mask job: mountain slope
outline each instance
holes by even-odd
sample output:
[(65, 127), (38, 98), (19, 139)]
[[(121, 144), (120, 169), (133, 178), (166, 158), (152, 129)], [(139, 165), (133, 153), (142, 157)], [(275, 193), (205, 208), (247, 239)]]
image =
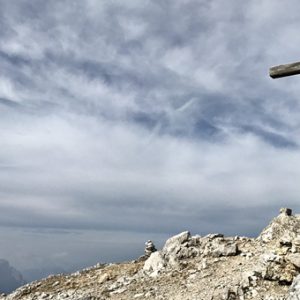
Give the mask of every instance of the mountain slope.
[(258, 299), (271, 300), (295, 300), (300, 299), (300, 238), (300, 216), (291, 214), (290, 210), (282, 209), (280, 215), (273, 220), (256, 239), (244, 237), (225, 237), (221, 234), (210, 234), (206, 236), (192, 236), (186, 231), (167, 240), (163, 248), (158, 251), (148, 242), (145, 256), (135, 261), (118, 264), (99, 265), (68, 275), (56, 275), (27, 285), (2, 298), (6, 300), (29, 299), (75, 299), (88, 300), (113, 299), (117, 300), (148, 299), (176, 299), (185, 300), (189, 299), (210, 300)]

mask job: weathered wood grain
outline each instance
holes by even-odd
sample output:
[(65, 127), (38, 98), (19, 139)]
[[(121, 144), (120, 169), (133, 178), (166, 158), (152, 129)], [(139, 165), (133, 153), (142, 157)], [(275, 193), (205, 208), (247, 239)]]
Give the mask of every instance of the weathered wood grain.
[(270, 67), (269, 73), (270, 77), (275, 78), (273, 79), (278, 78), (295, 75), (300, 74), (300, 62), (298, 62), (289, 64), (275, 66), (271, 68)]

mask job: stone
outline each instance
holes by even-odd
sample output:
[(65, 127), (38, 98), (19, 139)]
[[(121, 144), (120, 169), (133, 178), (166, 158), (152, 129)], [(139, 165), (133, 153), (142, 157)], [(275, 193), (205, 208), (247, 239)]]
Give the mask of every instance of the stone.
[(225, 236), (223, 234), (219, 233), (212, 233), (207, 235), (206, 234), (205, 238), (212, 239), (218, 238), (222, 238)]
[(101, 276), (100, 277), (98, 281), (100, 284), (101, 284), (109, 280), (109, 275), (106, 273)]
[(132, 297), (135, 299), (144, 297), (144, 293), (139, 293), (137, 294), (136, 294)]
[(288, 295), (287, 300), (299, 300), (300, 298), (300, 275), (299, 275), (294, 278), (294, 279), (291, 286), (290, 286)]
[(298, 237), (296, 237), (292, 242), (292, 246), (291, 251), (292, 253), (296, 253), (299, 252), (300, 254), (300, 238)]
[(216, 249), (214, 253), (218, 255), (219, 256), (233, 256), (237, 254), (237, 245), (233, 243), (226, 243), (222, 244)]
[(275, 262), (280, 264), (284, 262), (283, 261), (282, 257), (273, 253), (266, 253), (261, 256), (261, 258), (263, 263), (265, 264), (269, 262)]
[(288, 247), (288, 248), (292, 247), (292, 240), (290, 236), (283, 236), (279, 241), (279, 246), (282, 247)]
[(261, 278), (261, 274), (258, 272), (254, 271), (244, 272), (242, 279), (242, 284), (243, 288), (247, 288), (252, 286), (255, 287), (257, 286), (257, 283), (260, 278)]
[(292, 209), (288, 208), (281, 208), (280, 211), (281, 214), (286, 214), (284, 215), (291, 216), (292, 214)]
[(217, 257), (226, 256), (232, 256), (237, 255), (238, 251), (236, 242), (233, 240), (228, 241), (223, 239), (224, 238), (216, 238), (212, 240), (210, 244), (208, 244), (205, 253), (207, 253), (207, 255), (209, 255)]
[(290, 254), (286, 256), (286, 259), (290, 262), (295, 266), (298, 268), (300, 268), (300, 253), (293, 253), (295, 254)]
[(152, 272), (156, 272), (157, 274), (166, 267), (167, 264), (166, 261), (162, 255), (160, 251), (155, 251), (157, 252), (153, 252), (150, 256), (145, 262), (143, 269), (145, 271), (152, 273)]
[(180, 246), (184, 243), (188, 241), (191, 236), (189, 231), (185, 231), (168, 239), (165, 244), (162, 251), (165, 253), (171, 253), (180, 249)]
[(280, 212), (281, 212), (277, 217), (273, 219), (269, 225), (264, 229), (258, 237), (258, 240), (263, 241), (261, 242), (268, 243), (274, 241), (278, 242), (283, 239), (289, 240), (293, 241), (300, 233), (300, 228), (299, 217), (292, 215), (291, 209), (281, 209)]

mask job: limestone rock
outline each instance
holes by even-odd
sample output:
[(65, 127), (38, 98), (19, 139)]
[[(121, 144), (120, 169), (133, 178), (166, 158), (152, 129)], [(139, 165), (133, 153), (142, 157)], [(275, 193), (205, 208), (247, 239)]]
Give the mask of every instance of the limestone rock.
[(278, 241), (282, 239), (287, 239), (291, 241), (295, 239), (300, 233), (300, 225), (298, 217), (291, 214), (291, 209), (280, 209), (280, 215), (273, 219), (271, 223), (262, 231), (258, 238), (258, 240), (266, 243), (274, 241)]
[(220, 256), (232, 256), (236, 255), (238, 251), (237, 246), (237, 244), (233, 241), (220, 240), (216, 239), (213, 241), (212, 248), (212, 255), (215, 256), (219, 257)]
[(157, 252), (153, 252), (150, 256), (145, 262), (143, 269), (145, 271), (147, 271), (151, 273), (157, 274), (166, 267), (166, 262), (160, 251), (155, 251)]
[(177, 253), (180, 249), (181, 245), (189, 240), (191, 236), (189, 231), (185, 231), (168, 239), (165, 244), (162, 250), (165, 254)]
[(293, 282), (289, 290), (289, 291), (288, 295), (287, 300), (299, 300), (300, 298), (300, 275), (298, 275), (298, 276), (294, 278)]
[(287, 255), (286, 259), (290, 262), (295, 266), (298, 268), (300, 268), (300, 253), (293, 253), (295, 254), (291, 254)]

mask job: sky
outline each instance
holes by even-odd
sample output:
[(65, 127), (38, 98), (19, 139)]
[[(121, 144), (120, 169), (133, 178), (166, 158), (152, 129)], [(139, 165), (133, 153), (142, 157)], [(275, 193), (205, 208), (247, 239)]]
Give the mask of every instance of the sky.
[(267, 75), (271, 66), (300, 60), (299, 1), (263, 0), (242, 1), (198, 0), (112, 0), (58, 1), (30, 0), (10, 1), (0, 0), (0, 237), (1, 241), (0, 256), (21, 271), (60, 268), (68, 270), (103, 262), (130, 260), (142, 255), (145, 241), (151, 238), (159, 248), (168, 237), (185, 230), (202, 235), (213, 232), (235, 235), (256, 236), (278, 212), (280, 207), (289, 207), (300, 213), (300, 116), (300, 77), (296, 76), (274, 80)]

